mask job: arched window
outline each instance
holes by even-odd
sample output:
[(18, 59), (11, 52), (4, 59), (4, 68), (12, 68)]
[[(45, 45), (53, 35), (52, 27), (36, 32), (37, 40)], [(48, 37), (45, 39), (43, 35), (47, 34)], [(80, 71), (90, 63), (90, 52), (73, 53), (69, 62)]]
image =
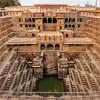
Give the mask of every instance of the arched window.
[(62, 26), (60, 26), (60, 31), (62, 28)]
[(22, 27), (22, 24), (20, 24), (20, 27)]
[(78, 24), (78, 28), (80, 28), (80, 24)]
[(19, 19), (19, 22), (21, 22), (21, 19)]
[(68, 37), (68, 34), (66, 34), (66, 37)]
[(38, 30), (40, 30), (40, 26), (38, 26)]
[(47, 18), (43, 18), (43, 23), (47, 23)]
[(53, 23), (57, 23), (57, 19), (55, 18), (53, 18)]
[(28, 27), (27, 23), (25, 26), (26, 27)]
[(65, 28), (68, 28), (68, 25), (65, 25)]
[(72, 21), (70, 17), (69, 20), (70, 23)]
[(72, 25), (72, 28), (75, 28), (75, 25)]
[(71, 25), (69, 25), (69, 28), (71, 28)]
[(75, 22), (75, 18), (73, 18), (72, 21)]
[(68, 22), (68, 18), (65, 18), (65, 23)]
[(47, 50), (53, 50), (54, 48), (52, 44), (48, 44), (47, 46)]
[(80, 18), (80, 22), (82, 22), (82, 20), (84, 19)]
[(32, 27), (35, 27), (35, 24), (33, 24)]
[(28, 21), (31, 22), (31, 18), (29, 18)]
[(58, 44), (55, 45), (55, 50), (60, 50), (60, 45)]
[(52, 19), (50, 18), (48, 18), (48, 23), (52, 23)]
[(35, 37), (35, 34), (33, 32), (32, 37)]
[(31, 24), (29, 24), (29, 27), (31, 27)]
[(35, 20), (36, 19), (32, 18), (32, 22), (35, 22)]
[(45, 45), (43, 44), (41, 44), (40, 48), (41, 50), (45, 50)]

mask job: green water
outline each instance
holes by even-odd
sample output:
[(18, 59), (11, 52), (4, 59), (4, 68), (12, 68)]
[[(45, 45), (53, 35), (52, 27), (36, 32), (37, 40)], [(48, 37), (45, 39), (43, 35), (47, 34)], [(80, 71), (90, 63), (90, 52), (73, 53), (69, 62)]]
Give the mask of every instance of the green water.
[(47, 76), (49, 77), (46, 77), (42, 80), (40, 80), (38, 86), (39, 84), (38, 89), (38, 91), (41, 92), (64, 92), (63, 83), (63, 81), (58, 79), (57, 78), (52, 76)]

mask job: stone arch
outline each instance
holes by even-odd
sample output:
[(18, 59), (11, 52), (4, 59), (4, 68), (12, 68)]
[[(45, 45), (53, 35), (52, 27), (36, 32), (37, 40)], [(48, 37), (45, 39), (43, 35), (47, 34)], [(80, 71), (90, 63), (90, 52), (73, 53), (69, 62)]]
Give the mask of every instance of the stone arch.
[(72, 25), (72, 28), (75, 28), (75, 25)]
[(48, 23), (52, 23), (52, 18), (48, 18)]
[(35, 35), (36, 34), (32, 33), (32, 37), (35, 37)]
[(75, 22), (75, 18), (73, 18), (72, 21)]
[(26, 27), (28, 27), (27, 23), (25, 26)]
[(65, 25), (65, 28), (68, 28), (68, 25)]
[(69, 25), (69, 28), (71, 28), (71, 25)]
[(78, 24), (78, 28), (80, 28), (80, 24)]
[(68, 34), (66, 34), (66, 39), (68, 36)]
[(19, 22), (21, 22), (21, 19), (19, 17)]
[(35, 20), (36, 19), (32, 18), (32, 22), (35, 22)]
[(45, 44), (41, 44), (40, 49), (41, 50), (45, 50)]
[(29, 24), (29, 27), (31, 27), (31, 24)]
[(32, 24), (32, 27), (35, 27), (35, 24)]
[(53, 23), (57, 23), (57, 19), (55, 18), (53, 18)]
[(47, 23), (47, 18), (43, 18), (43, 23)]
[(47, 50), (53, 50), (54, 48), (55, 47), (51, 44), (48, 44), (47, 46)]
[(30, 23), (32, 21), (30, 17), (28, 20)]
[(62, 28), (62, 26), (60, 26), (60, 31)]
[(60, 50), (60, 45), (58, 44), (55, 45), (55, 50)]
[(68, 22), (68, 18), (65, 18), (65, 22)]
[(38, 26), (38, 30), (42, 29), (40, 28), (42, 27)]
[(71, 20), (73, 19), (69, 18), (69, 22), (73, 21)]

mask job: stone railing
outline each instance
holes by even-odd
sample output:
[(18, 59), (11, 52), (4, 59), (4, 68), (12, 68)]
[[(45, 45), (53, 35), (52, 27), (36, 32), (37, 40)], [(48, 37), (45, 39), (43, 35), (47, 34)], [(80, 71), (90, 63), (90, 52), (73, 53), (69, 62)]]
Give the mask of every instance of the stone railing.
[(44, 100), (45, 100), (45, 98), (49, 100), (49, 99), (58, 100), (100, 100), (100, 92), (96, 92), (86, 93), (78, 92), (80, 93), (77, 92), (73, 93), (69, 92), (71, 93), (65, 92), (28, 92), (30, 93), (26, 92), (13, 92), (15, 93), (9, 92), (5, 92), (1, 91), (0, 94), (0, 100), (3, 99), (1, 100), (5, 99), (3, 100), (9, 100), (7, 99), (12, 100), (20, 100), (18, 99), (23, 100), (24, 97), (24, 100), (41, 100), (39, 99)]

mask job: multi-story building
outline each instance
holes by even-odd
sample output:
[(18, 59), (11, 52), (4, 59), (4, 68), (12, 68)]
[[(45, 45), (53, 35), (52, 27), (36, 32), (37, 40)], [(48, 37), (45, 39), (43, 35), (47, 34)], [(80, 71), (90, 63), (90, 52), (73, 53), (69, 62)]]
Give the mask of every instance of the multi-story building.
[[(69, 93), (67, 92), (76, 93), (79, 97), (75, 95), (76, 100), (87, 100), (91, 98), (94, 100), (99, 100), (98, 92), (100, 91), (100, 53), (99, 51), (100, 47), (99, 36), (100, 30), (99, 26), (100, 22), (99, 12), (99, 8), (97, 9), (94, 7), (90, 8), (82, 7), (74, 7), (66, 5), (61, 5), (37, 4), (39, 5), (29, 6), (8, 7), (3, 11), (8, 15), (0, 17), (1, 21), (0, 43), (1, 47), (0, 48), (0, 57), (4, 59), (1, 60), (0, 81), (0, 91), (8, 91), (10, 95), (17, 92), (24, 94), (23, 92), (28, 92), (34, 96), (33, 99), (39, 99), (44, 99), (43, 95), (47, 94), (48, 95), (48, 93), (32, 93), (36, 91), (37, 87), (37, 80), (42, 79), (47, 75), (57, 75), (59, 79), (63, 79), (65, 91), (65, 93), (54, 93), (53, 97), (48, 96), (46, 97), (48, 99), (52, 98), (53, 99), (71, 99), (73, 98), (65, 94)], [(96, 93), (95, 97), (91, 92)], [(60, 97), (54, 97), (56, 95), (60, 95)], [(5, 56), (4, 54), (6, 50), (7, 54)], [(82, 93), (83, 97), (78, 93)], [(39, 94), (36, 98), (35, 95)], [(49, 93), (51, 95), (53, 93)]]

